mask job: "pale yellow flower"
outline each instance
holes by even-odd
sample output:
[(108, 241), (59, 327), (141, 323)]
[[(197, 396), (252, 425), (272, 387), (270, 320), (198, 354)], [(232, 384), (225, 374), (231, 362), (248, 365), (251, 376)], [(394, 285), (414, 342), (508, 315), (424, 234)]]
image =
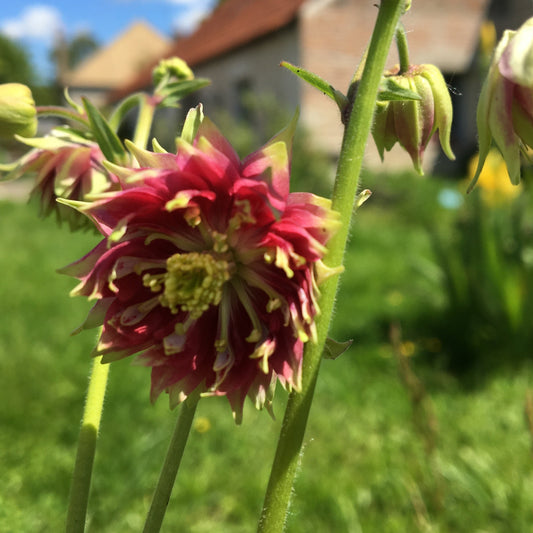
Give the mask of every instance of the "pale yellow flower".
[[(486, 205), (493, 206), (510, 202), (522, 192), (522, 184), (514, 185), (508, 180), (506, 165), (505, 161), (499, 151), (493, 148), (488, 153), (484, 165), (477, 182), (477, 186), (481, 193), (482, 199)], [(474, 176), (478, 165), (479, 155), (477, 154), (470, 159), (469, 168), (469, 175), (470, 179)]]

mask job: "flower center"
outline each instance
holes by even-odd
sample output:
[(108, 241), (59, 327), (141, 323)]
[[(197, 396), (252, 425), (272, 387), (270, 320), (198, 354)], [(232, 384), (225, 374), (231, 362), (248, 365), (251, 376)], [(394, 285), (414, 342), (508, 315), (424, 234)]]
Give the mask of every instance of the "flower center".
[(156, 275), (146, 274), (143, 278), (144, 285), (150, 287), (153, 292), (163, 291), (159, 298), (161, 305), (169, 308), (174, 315), (180, 311), (190, 312), (190, 319), (197, 319), (212, 305), (218, 305), (221, 301), (223, 284), (230, 278), (229, 264), (226, 260), (214, 257), (208, 253), (193, 253), (175, 254), (168, 258), (165, 273)]

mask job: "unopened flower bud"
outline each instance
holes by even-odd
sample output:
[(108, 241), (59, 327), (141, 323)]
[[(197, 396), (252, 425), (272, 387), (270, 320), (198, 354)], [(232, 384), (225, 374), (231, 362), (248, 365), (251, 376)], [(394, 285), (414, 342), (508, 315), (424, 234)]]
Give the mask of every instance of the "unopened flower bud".
[(477, 122), (479, 145), (479, 162), (470, 189), (474, 186), (482, 170), (493, 140), (500, 151), (505, 161), (512, 184), (519, 184), (520, 177), (521, 152), (528, 147), (533, 147), (533, 18), (531, 18), (517, 31), (506, 30), (495, 51), (488, 74), (481, 91), (477, 111)]
[(4, 84), (0, 84), (0, 138), (11, 138), (16, 134), (25, 137), (30, 137), (34, 136), (37, 130), (37, 121), (35, 103), (32, 96), (31, 90), (25, 85), (17, 83), (8, 83)]
[(157, 66), (153, 69), (153, 80), (155, 85), (158, 85), (160, 81), (166, 77), (169, 78), (174, 78), (179, 81), (190, 80), (194, 79), (194, 75), (192, 71), (185, 61), (177, 57), (170, 58), (161, 60)]
[(450, 134), (453, 111), (452, 104), (447, 85), (437, 66), (429, 65), (413, 65), (403, 74), (388, 73), (388, 77), (393, 77), (398, 88), (411, 92), (419, 96), (420, 100), (392, 100), (378, 103), (374, 122), (373, 136), (382, 160), (385, 149), (388, 152), (397, 141), (409, 154), (417, 171), (422, 174), (422, 161), (424, 152), (432, 136), (438, 128), (440, 143), (446, 155), (451, 159), (456, 159), (450, 147)]

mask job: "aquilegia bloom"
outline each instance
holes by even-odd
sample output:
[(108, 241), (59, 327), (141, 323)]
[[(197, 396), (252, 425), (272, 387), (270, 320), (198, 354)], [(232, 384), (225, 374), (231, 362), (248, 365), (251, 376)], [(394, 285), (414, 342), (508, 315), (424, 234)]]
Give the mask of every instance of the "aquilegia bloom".
[(407, 151), (411, 158), (415, 169), (418, 173), (423, 174), (422, 165), (423, 156), (429, 142), (435, 132), (439, 129), (439, 140), (444, 152), (449, 159), (456, 159), (450, 147), (450, 138), (453, 108), (448, 88), (443, 76), (436, 66), (428, 64), (410, 66), (408, 71), (401, 74), (396, 73), (399, 67), (387, 73), (385, 78), (391, 78), (401, 89), (409, 90), (419, 96), (421, 100), (398, 100), (379, 102), (377, 106), (372, 133), (382, 161), (385, 150), (390, 151), (397, 141)]
[(481, 172), (493, 140), (505, 160), (511, 182), (515, 185), (519, 183), (521, 174), (521, 153), (533, 147), (533, 18), (529, 18), (517, 31), (506, 30), (495, 51), (489, 71), (482, 88), (477, 109), (477, 124), (479, 139), (479, 163), (470, 188), (474, 186)]
[(45, 218), (55, 212), (58, 222), (67, 222), (73, 231), (89, 225), (87, 218), (71, 208), (57, 202), (58, 198), (76, 201), (83, 201), (89, 199), (92, 195), (101, 193), (118, 187), (118, 179), (104, 168), (102, 164), (104, 157), (98, 145), (94, 142), (83, 140), (76, 141), (64, 139), (52, 135), (41, 138), (24, 139), (23, 142), (34, 148), (20, 159), (10, 177), (15, 178), (28, 174), (35, 174), (35, 183), (31, 193), (31, 198), (36, 198), (40, 208), (40, 215)]
[(318, 313), (317, 302), (319, 275), (324, 273), (325, 244), (339, 223), (329, 201), (308, 193), (289, 193), (290, 143), (294, 127), (289, 128), (241, 162), (231, 146), (208, 119), (203, 120), (191, 144), (179, 138), (177, 154), (153, 153), (130, 146), (141, 168), (122, 170), (123, 189), (79, 208), (93, 220), (105, 239), (86, 256), (63, 271), (82, 280), (72, 293), (98, 300), (82, 328), (104, 325), (95, 353), (107, 363), (136, 353), (140, 362), (152, 368), (151, 400), (166, 390), (172, 408), (195, 391), (208, 395), (227, 395), (237, 421), (241, 421), (243, 401), (248, 394), (258, 408), (269, 407), (277, 380), (288, 389), (300, 388), (303, 344), (315, 336), (314, 316)]

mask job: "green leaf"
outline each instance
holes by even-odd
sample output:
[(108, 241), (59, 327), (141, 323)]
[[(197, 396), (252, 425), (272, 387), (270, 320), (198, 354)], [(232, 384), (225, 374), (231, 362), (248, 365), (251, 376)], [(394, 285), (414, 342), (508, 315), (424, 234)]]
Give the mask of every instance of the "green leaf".
[(324, 349), (324, 353), (323, 355), (325, 359), (335, 359), (339, 357), (343, 353), (353, 344), (353, 340), (349, 340), (344, 342), (340, 342), (336, 341), (329, 337), (328, 337), (325, 344)]
[(85, 98), (81, 98), (88, 117), (92, 132), (104, 155), (110, 161), (116, 163), (121, 163), (126, 162), (127, 153), (119, 138), (96, 107)]
[(205, 78), (196, 78), (192, 80), (185, 80), (173, 82), (166, 85), (156, 93), (164, 98), (159, 105), (161, 107), (172, 107), (177, 105), (179, 101), (188, 95), (205, 87), (211, 83), (209, 79)]
[(129, 96), (120, 102), (111, 115), (108, 121), (110, 127), (116, 132), (122, 121), (128, 112), (135, 107), (140, 105), (144, 96), (142, 93), (136, 93)]
[(421, 100), (421, 96), (415, 92), (403, 87), (395, 81), (393, 77), (386, 77), (382, 79), (379, 87), (378, 100), (383, 101), (392, 101), (415, 100)]
[(315, 74), (302, 68), (285, 61), (281, 61), (280, 65), (286, 68), (305, 81), (322, 92), (336, 102), (338, 101), (340, 92), (335, 89), (326, 81)]

